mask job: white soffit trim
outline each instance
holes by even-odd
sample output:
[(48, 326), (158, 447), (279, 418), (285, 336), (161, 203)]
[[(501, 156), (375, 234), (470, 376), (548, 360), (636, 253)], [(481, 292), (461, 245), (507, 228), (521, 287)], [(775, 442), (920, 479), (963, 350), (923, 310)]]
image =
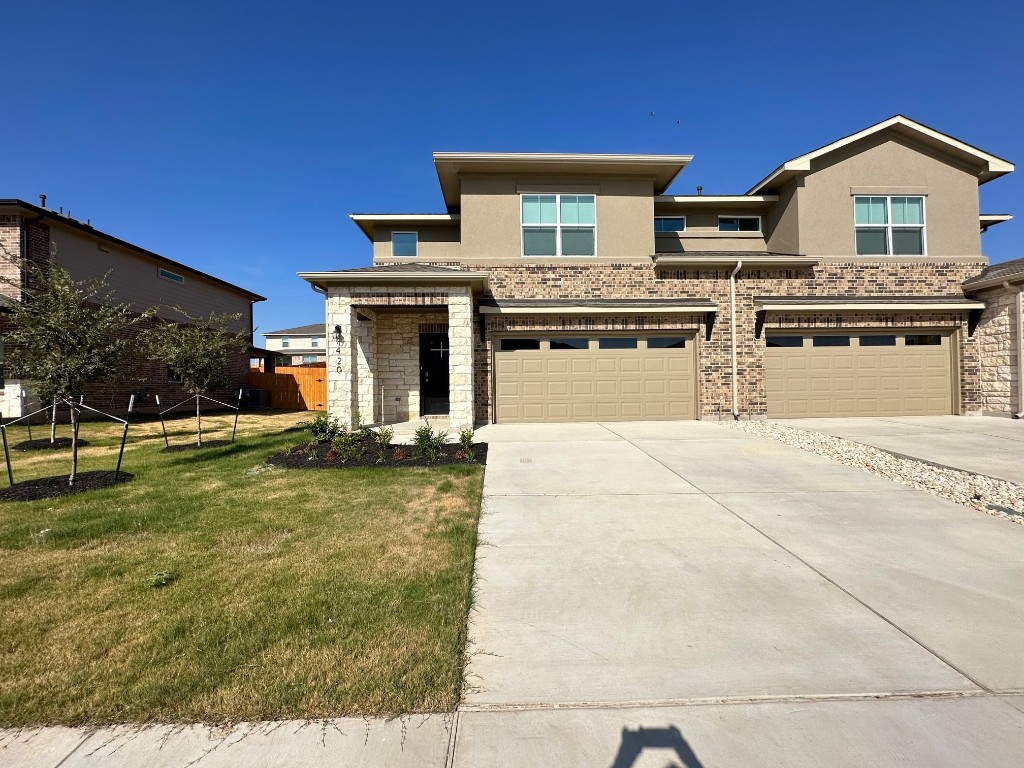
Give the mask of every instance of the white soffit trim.
[(985, 309), (985, 304), (981, 302), (970, 301), (950, 302), (891, 302), (869, 303), (843, 302), (839, 301), (832, 303), (809, 303), (805, 304), (789, 303), (775, 303), (765, 302), (756, 304), (754, 309), (773, 312), (834, 311), (838, 310), (847, 311), (905, 311), (956, 310), (965, 311), (975, 309)]
[(524, 315), (551, 314), (568, 315), (620, 314), (637, 315), (664, 314), (703, 314), (709, 312), (717, 312), (717, 305), (703, 306), (688, 306), (682, 305), (646, 307), (634, 306), (616, 307), (612, 306), (590, 307), (579, 306), (565, 307), (558, 306), (510, 307), (490, 306), (486, 305), (479, 308), (481, 314)]
[(781, 176), (810, 171), (812, 161), (876, 133), (895, 127), (900, 127), (934, 144), (940, 144), (959, 153), (968, 155), (987, 166), (978, 179), (980, 184), (1004, 174), (1014, 171), (1014, 165), (1009, 162), (926, 126), (900, 114), (813, 151), (795, 158), (781, 165), (747, 192), (751, 195), (756, 194), (767, 188)]
[(655, 205), (666, 205), (675, 204), (696, 205), (719, 206), (723, 204), (736, 205), (758, 205), (776, 202), (780, 199), (778, 195), (657, 195), (654, 199)]
[(810, 267), (818, 265), (820, 261), (816, 258), (795, 256), (791, 258), (783, 257), (770, 257), (753, 254), (745, 255), (741, 252), (737, 252), (728, 256), (710, 257), (660, 255), (656, 257), (655, 266), (701, 266), (732, 265), (741, 260), (744, 267), (751, 266), (775, 266), (780, 267), (803, 266)]
[(1012, 220), (1013, 216), (1010, 214), (981, 214), (979, 217), (980, 228), (984, 230), (992, 226)]
[(350, 214), (349, 217), (364, 233), (371, 241), (373, 236), (373, 225), (379, 223), (383, 224), (418, 225), (433, 225), (454, 224), (460, 222), (460, 216), (456, 214)]

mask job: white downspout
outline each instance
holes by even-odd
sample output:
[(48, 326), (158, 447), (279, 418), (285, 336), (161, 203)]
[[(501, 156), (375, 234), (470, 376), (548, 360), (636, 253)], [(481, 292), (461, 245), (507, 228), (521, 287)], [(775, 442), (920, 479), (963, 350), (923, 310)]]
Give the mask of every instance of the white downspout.
[(1024, 418), (1024, 297), (1024, 286), (1013, 286), (1008, 282), (1003, 282), (1003, 286), (1008, 290), (1015, 293), (1014, 306), (1014, 317), (1016, 350), (1017, 366), (1017, 404), (1020, 411), (1012, 414), (1013, 418)]
[(732, 407), (733, 418), (738, 420), (739, 416), (738, 400), (737, 365), (737, 336), (736, 313), (736, 283), (735, 279), (743, 264), (742, 260), (738, 260), (736, 265), (730, 276), (730, 304), (731, 326), (730, 332), (731, 346), (731, 363)]

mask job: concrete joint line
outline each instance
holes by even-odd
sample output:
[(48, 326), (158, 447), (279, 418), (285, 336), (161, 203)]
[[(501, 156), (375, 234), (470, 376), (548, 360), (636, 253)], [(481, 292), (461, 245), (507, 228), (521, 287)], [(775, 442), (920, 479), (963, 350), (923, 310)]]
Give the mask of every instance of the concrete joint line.
[(478, 705), (460, 706), (459, 712), (500, 712), (578, 710), (608, 710), (671, 707), (688, 707), (791, 703), (815, 703), (856, 701), (984, 698), (994, 694), (984, 691), (933, 690), (935, 691), (837, 693), (717, 697), (678, 699), (633, 700), (610, 702), (571, 702), (556, 704), (535, 703)]
[(855, 601), (890, 626), (937, 659), (952, 669), (987, 694), (993, 694), (994, 692), (916, 637), (901, 627), (828, 576), (823, 572), (789, 549), (718, 499), (675, 471), (630, 440), (619, 435), (619, 437), (671, 472), (700, 490), (707, 498), (795, 559), (830, 584)]
[(449, 735), (448, 747), (445, 760), (444, 768), (453, 768), (454, 765), (458, 731), (461, 717), (460, 709), (456, 709), (452, 714), (452, 726)]
[(89, 739), (92, 734), (86, 731), (78, 743), (62, 759), (53, 766), (53, 768), (59, 768), (67, 762)]

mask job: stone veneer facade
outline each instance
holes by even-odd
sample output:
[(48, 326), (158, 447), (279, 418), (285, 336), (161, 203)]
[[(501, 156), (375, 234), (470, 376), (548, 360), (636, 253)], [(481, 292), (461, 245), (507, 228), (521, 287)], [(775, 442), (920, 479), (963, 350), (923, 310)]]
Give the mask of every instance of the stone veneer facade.
[(1024, 412), (1024, 405), (1021, 401), (1019, 383), (1020, 370), (1016, 340), (1019, 324), (1024, 322), (1024, 313), (1017, 317), (1016, 291), (1024, 289), (1022, 285), (1010, 290), (1001, 286), (978, 292), (977, 298), (986, 304), (978, 329), (981, 363), (980, 368), (981, 406), (985, 415), (1012, 415)]

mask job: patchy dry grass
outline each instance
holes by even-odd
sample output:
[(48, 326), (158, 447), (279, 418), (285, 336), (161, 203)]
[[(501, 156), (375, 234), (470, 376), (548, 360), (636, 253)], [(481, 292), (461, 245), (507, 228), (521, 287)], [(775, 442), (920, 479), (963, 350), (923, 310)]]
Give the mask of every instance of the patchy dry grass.
[[(304, 414), (242, 415), (236, 446), (164, 455), (159, 422), (133, 426), (123, 468), (136, 475), (128, 485), (53, 500), (0, 504), (0, 726), (163, 721), (231, 721), (449, 710), (457, 704), (483, 473), (480, 467), (252, 472), (265, 458), (305, 439), (295, 426)], [(81, 436), (92, 444), (82, 450), (82, 470), (112, 468), (119, 432), (115, 425), (84, 424)], [(12, 454), (16, 480), (65, 472), (67, 451)], [(230, 436), (230, 417), (211, 417), (209, 440)], [(173, 442), (187, 442), (191, 424), (186, 419), (169, 425)], [(153, 587), (155, 573), (174, 573), (170, 586)]]

